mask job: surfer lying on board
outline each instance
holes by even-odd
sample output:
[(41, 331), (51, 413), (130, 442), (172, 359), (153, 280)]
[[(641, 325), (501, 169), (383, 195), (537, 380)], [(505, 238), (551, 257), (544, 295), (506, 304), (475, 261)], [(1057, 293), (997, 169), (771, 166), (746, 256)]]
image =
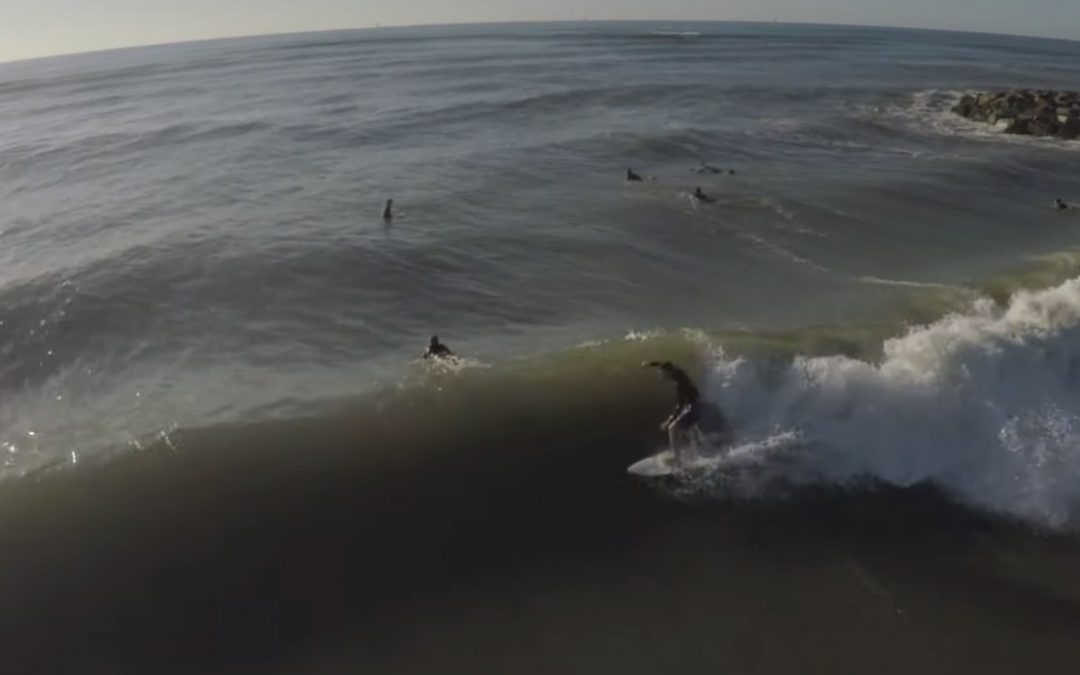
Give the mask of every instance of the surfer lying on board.
[(675, 457), (677, 464), (683, 460), (678, 441), (680, 437), (688, 437), (691, 444), (702, 441), (704, 436), (698, 425), (702, 417), (701, 412), (700, 393), (687, 373), (669, 361), (661, 362), (643, 362), (642, 367), (654, 367), (660, 370), (661, 375), (674, 383), (676, 390), (676, 408), (661, 426), (662, 430), (668, 432), (671, 450)]
[(430, 338), (429, 346), (423, 357), (425, 359), (438, 359), (455, 358), (454, 354), (445, 344), (441, 343), (437, 335), (435, 335)]

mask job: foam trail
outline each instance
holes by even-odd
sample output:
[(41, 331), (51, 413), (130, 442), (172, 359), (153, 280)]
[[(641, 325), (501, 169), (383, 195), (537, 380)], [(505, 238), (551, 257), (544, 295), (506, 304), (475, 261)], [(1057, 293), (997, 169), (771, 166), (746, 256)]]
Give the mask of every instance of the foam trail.
[(681, 38), (694, 37), (699, 37), (702, 33), (695, 31), (652, 31), (649, 35), (661, 37), (677, 37)]
[(871, 285), (894, 286), (904, 288), (921, 288), (934, 289), (957, 290), (965, 290), (960, 286), (949, 284), (892, 279), (888, 279), (874, 276), (861, 276), (856, 278), (858, 282)]
[[(781, 430), (798, 431), (808, 443), (770, 463), (789, 482), (852, 483), (869, 479), (899, 486), (932, 482), (966, 503), (1052, 528), (1072, 528), (1080, 518), (1080, 277), (1048, 290), (1018, 292), (1004, 308), (981, 298), (967, 312), (954, 314), (885, 342), (883, 359), (877, 364), (844, 357), (800, 357), (780, 365), (744, 358), (729, 360), (719, 356), (711, 375), (710, 390), (748, 437), (767, 438)], [(730, 469), (752, 459), (733, 456), (727, 464), (728, 489), (748, 474)]]

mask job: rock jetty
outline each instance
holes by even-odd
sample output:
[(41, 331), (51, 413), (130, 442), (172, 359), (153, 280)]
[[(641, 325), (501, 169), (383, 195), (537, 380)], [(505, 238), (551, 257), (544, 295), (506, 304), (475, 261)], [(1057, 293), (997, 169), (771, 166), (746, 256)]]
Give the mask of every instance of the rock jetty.
[(1005, 133), (1045, 137), (1056, 137), (1067, 140), (1080, 139), (1080, 93), (1074, 92), (1042, 90), (1013, 90), (1004, 92), (965, 95), (953, 109), (955, 113), (969, 119), (984, 122)]

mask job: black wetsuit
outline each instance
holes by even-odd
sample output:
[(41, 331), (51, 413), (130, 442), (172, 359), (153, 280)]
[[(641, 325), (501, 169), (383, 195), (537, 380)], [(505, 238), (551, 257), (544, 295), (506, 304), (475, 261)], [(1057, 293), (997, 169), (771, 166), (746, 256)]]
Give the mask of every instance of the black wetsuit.
[(697, 423), (700, 419), (699, 401), (701, 397), (699, 391), (687, 373), (680, 368), (674, 367), (666, 373), (675, 384), (676, 388), (676, 408), (671, 418), (678, 419), (680, 428), (686, 429)]
[(436, 343), (429, 346), (428, 350), (424, 354), (424, 359), (433, 358), (445, 358), (454, 356), (453, 352), (445, 345), (441, 343)]

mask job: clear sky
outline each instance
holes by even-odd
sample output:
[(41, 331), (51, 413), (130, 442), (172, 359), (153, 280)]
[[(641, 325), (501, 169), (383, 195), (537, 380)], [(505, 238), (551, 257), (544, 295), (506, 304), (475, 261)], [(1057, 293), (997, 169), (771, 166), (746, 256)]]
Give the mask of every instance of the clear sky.
[(537, 0), (530, 2), (519, 0), (1, 0), (0, 5), (0, 61), (128, 46), (232, 36), (392, 25), (551, 20), (625, 20), (648, 19), (816, 22), (918, 27), (1045, 36), (1080, 40), (1080, 0)]

